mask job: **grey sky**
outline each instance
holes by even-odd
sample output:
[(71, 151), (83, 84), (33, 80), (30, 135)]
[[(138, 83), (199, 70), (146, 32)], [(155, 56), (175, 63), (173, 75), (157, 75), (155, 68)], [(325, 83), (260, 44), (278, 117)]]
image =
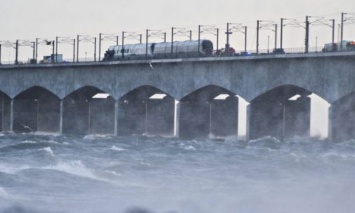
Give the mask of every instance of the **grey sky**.
[[(198, 24), (207, 25), (214, 25), (220, 28), (220, 47), (225, 44), (225, 25), (228, 22), (248, 24), (248, 48), (255, 49), (255, 37), (256, 19), (279, 21), (281, 17), (298, 18), (304, 19), (305, 15), (324, 16), (338, 19), (338, 25), (341, 12), (355, 13), (355, 4), (353, 0), (339, 0), (335, 1), (327, 0), (270, 0), (266, 1), (258, 0), (239, 1), (235, 0), (119, 0), (102, 0), (98, 1), (86, 0), (0, 0), (0, 40), (8, 40), (44, 38), (52, 39), (56, 36), (69, 36), (74, 38), (77, 34), (96, 36), (100, 33), (109, 33), (120, 34), (123, 30), (144, 33), (145, 29), (163, 30), (169, 33), (171, 27), (190, 27), (196, 32)], [(298, 47), (303, 45), (304, 29), (285, 29), (285, 46)], [(318, 27), (319, 29), (311, 28), (311, 45), (315, 45), (315, 36), (318, 40), (319, 45), (330, 41), (331, 31), (328, 27)], [(260, 48), (266, 48), (266, 42), (268, 35), (270, 38), (270, 46), (273, 46), (273, 34), (270, 30), (261, 34), (261, 41)], [(242, 35), (234, 34), (231, 44), (241, 50), (244, 42)], [(354, 40), (355, 25), (349, 26), (345, 32), (345, 39)], [(69, 47), (62, 47), (62, 51), (70, 55)], [(25, 53), (31, 50), (23, 50), (20, 54), (21, 58), (26, 58)], [(12, 55), (9, 50), (4, 49), (2, 53)], [(90, 48), (84, 51), (91, 55), (92, 50)], [(209, 35), (210, 40), (214, 38)], [(195, 32), (193, 37), (197, 37)]]

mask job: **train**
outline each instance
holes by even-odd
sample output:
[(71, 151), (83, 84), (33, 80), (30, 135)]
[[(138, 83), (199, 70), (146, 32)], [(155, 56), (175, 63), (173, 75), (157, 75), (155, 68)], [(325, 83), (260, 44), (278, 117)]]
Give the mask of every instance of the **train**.
[(213, 56), (213, 43), (209, 40), (204, 39), (202, 40), (196, 40), (178, 41), (172, 42), (151, 43), (145, 44), (147, 43), (131, 44), (110, 46), (104, 55), (103, 61), (113, 61), (122, 60), (149, 59), (177, 58), (191, 57), (204, 56)]
[(323, 50), (322, 48), (322, 52), (327, 52), (344, 51), (355, 51), (355, 42), (353, 41), (347, 41), (343, 40), (342, 42), (334, 43), (329, 43), (325, 44)]

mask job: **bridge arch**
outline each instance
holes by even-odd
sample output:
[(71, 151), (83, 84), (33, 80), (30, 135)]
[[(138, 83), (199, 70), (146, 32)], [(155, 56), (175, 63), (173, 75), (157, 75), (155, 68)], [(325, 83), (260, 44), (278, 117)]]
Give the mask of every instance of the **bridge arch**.
[(167, 93), (153, 86), (147, 85), (143, 85), (129, 91), (118, 100), (118, 126), (117, 133), (120, 135), (146, 134), (159, 135), (174, 135), (174, 121), (175, 99)]
[(59, 132), (60, 110), (60, 99), (52, 92), (47, 89), (40, 86), (33, 86), (23, 91), (14, 97), (13, 102), (13, 132)]
[[(311, 131), (319, 133), (319, 129), (311, 129), (311, 124), (318, 122), (313, 120), (319, 120), (323, 121), (323, 131), (327, 132), (328, 112), (328, 105), (326, 101), (317, 95), (308, 90), (292, 84), (285, 84), (273, 88), (261, 94), (250, 102), (249, 111), (249, 135), (250, 139), (256, 139), (261, 137), (270, 136), (275, 137), (281, 140), (285, 140), (297, 136), (311, 136)], [(317, 116), (311, 115), (311, 105), (318, 105), (321, 109), (323, 113)]]
[(187, 95), (180, 100), (180, 120), (179, 124), (180, 128), (180, 137), (215, 137), (238, 136), (238, 118), (239, 100), (235, 93), (222, 87), (215, 85), (207, 85), (196, 90)]
[(100, 89), (96, 87), (90, 86), (83, 86), (66, 96), (63, 100), (63, 125), (62, 129), (63, 133), (68, 134), (114, 134), (114, 130), (115, 101), (110, 95)]

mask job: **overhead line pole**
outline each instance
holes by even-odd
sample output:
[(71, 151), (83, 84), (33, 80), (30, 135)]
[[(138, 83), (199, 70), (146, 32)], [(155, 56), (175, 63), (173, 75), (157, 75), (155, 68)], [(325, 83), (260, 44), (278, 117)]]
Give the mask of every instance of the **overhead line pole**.
[(283, 20), (285, 19), (281, 18), (280, 33), (280, 49), (283, 49)]
[(340, 46), (340, 50), (344, 49), (343, 48), (342, 41), (343, 41), (343, 37), (344, 23), (344, 17), (345, 13), (342, 12), (341, 15), (341, 33)]

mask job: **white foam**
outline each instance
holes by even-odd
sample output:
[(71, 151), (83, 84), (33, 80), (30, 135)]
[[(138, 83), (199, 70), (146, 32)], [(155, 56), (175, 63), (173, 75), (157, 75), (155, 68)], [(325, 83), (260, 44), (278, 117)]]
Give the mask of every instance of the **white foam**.
[(34, 141), (26, 140), (24, 141), (20, 142), (23, 144), (34, 144), (38, 142)]
[(66, 162), (59, 162), (57, 165), (53, 166), (44, 167), (44, 169), (50, 169), (64, 172), (70, 174), (76, 175), (77, 176), (84, 177), (92, 179), (102, 180), (93, 174), (93, 172), (89, 169), (79, 160), (74, 160), (76, 161)]
[(125, 151), (125, 149), (118, 147), (114, 146), (113, 145), (110, 149), (114, 151)]
[(54, 157), (54, 154), (51, 148), (50, 147), (46, 147), (42, 149), (40, 149), (47, 152), (50, 156)]
[(190, 145), (191, 146), (184, 147), (185, 150), (195, 151), (196, 149), (196, 148)]

